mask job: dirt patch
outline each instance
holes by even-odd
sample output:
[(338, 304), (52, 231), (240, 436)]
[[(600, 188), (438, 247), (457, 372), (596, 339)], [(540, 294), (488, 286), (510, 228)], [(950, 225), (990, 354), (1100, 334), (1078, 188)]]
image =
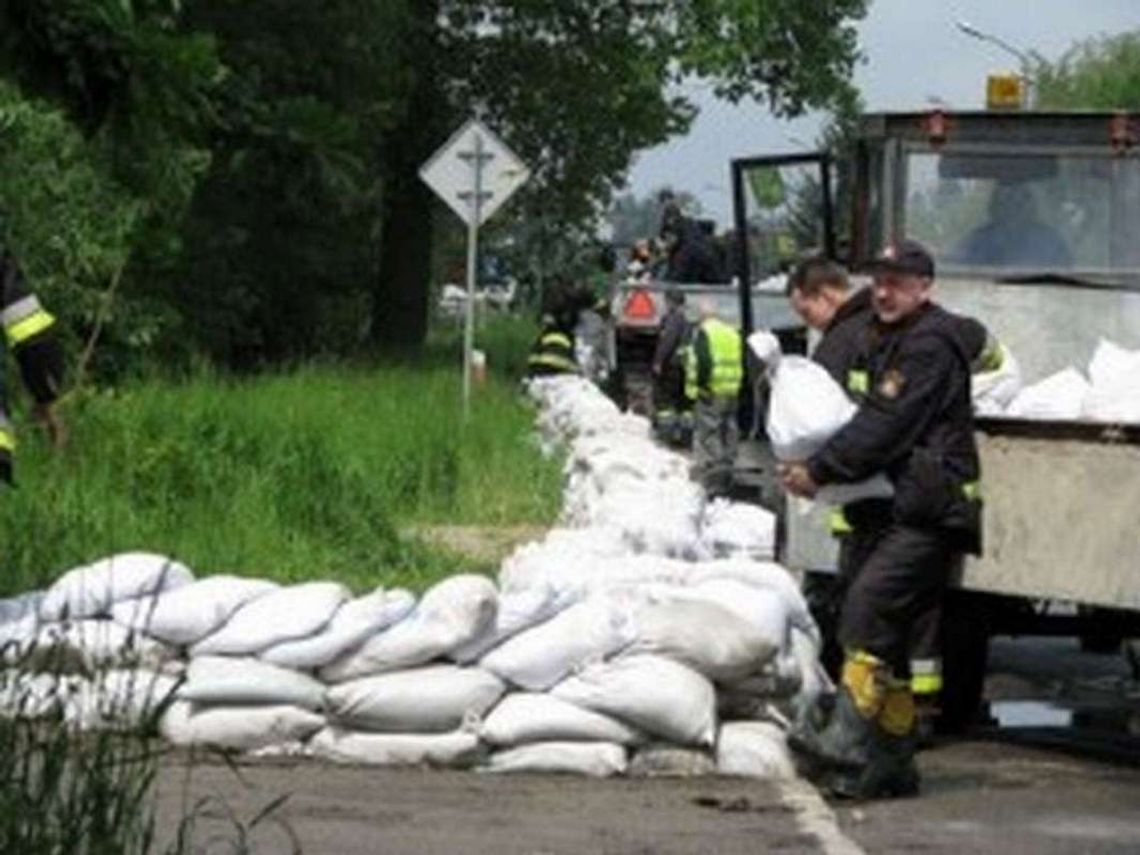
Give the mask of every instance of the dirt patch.
[(547, 533), (549, 527), (536, 525), (494, 526), (435, 525), (411, 527), (403, 531), (404, 535), (468, 558), (478, 563), (496, 566), (519, 545), (540, 539)]

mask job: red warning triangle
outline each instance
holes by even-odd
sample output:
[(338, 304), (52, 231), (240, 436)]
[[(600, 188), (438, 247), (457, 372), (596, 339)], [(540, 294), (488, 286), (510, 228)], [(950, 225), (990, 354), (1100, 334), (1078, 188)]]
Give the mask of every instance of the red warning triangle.
[(655, 319), (657, 312), (656, 306), (652, 297), (649, 292), (643, 289), (636, 289), (629, 296), (624, 307), (624, 314), (627, 319)]

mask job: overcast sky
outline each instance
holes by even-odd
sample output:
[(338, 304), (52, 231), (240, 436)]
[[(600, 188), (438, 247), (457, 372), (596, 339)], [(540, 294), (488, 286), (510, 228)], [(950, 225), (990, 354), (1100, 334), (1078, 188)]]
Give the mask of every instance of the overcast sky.
[[(1017, 59), (999, 48), (964, 35), (954, 25), (963, 19), (978, 29), (996, 35), (1017, 48), (1036, 51), (1054, 60), (1076, 40), (1140, 27), (1140, 0), (872, 0), (869, 16), (859, 25), (860, 43), (866, 58), (856, 71), (855, 79), (870, 110), (923, 109), (936, 97), (959, 109), (983, 107), (985, 79), (989, 72), (1016, 69)], [(797, 151), (812, 145), (820, 126), (820, 116), (807, 116), (790, 122), (774, 120), (763, 106), (751, 103), (734, 106), (718, 102), (706, 87), (695, 85), (686, 90), (702, 108), (690, 134), (639, 154), (630, 175), (631, 190), (640, 197), (664, 184), (696, 195), (706, 212), (726, 227), (730, 218), (728, 162), (733, 157)]]

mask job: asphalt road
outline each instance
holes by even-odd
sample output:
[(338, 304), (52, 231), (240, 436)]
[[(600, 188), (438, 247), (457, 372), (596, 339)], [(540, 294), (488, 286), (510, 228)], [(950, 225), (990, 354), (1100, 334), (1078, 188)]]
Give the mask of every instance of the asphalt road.
[[(805, 782), (779, 784), (717, 778), (592, 780), (539, 776), (498, 777), (468, 772), (400, 771), (335, 767), (303, 759), (230, 767), (214, 762), (189, 767), (181, 760), (169, 763), (160, 774), (160, 839), (171, 840), (184, 816), (196, 817), (193, 852), (405, 853), (704, 853), (819, 852), (837, 855), (867, 853), (1140, 853), (1140, 707), (1123, 658), (1082, 654), (1071, 640), (995, 641), (988, 689), (997, 716), (1009, 725), (929, 748), (918, 758), (925, 785), (920, 798), (867, 804), (827, 803)], [(256, 816), (280, 797), (288, 798), (254, 826)], [(245, 850), (233, 848), (246, 835)]]

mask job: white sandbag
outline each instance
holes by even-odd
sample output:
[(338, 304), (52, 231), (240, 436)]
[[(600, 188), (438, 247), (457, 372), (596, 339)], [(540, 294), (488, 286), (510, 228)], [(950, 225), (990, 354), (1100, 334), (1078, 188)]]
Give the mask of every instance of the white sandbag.
[(606, 525), (620, 530), (624, 541), (632, 552), (676, 557), (688, 560), (698, 560), (706, 555), (700, 539), (700, 526), (705, 498), (703, 488), (686, 477), (653, 482), (621, 481), (609, 486), (596, 500), (585, 523), (589, 525)]
[(398, 767), (419, 767), (452, 768), (468, 766), (480, 756), (479, 737), (471, 731), (462, 729), (447, 733), (413, 734), (364, 733), (329, 725), (315, 734), (307, 745), (312, 756), (338, 763)]
[(686, 595), (697, 600), (716, 605), (733, 614), (736, 619), (744, 622), (757, 636), (755, 643), (762, 652), (754, 668), (746, 673), (757, 673), (767, 666), (787, 643), (791, 612), (784, 597), (776, 590), (752, 586), (732, 578), (708, 578), (687, 589)]
[[(504, 594), (540, 588), (552, 590), (557, 597), (556, 611), (577, 601), (582, 578), (591, 574), (598, 563), (604, 560), (627, 556), (630, 551), (619, 530), (607, 526), (584, 529), (557, 528), (552, 530), (540, 541), (520, 546), (503, 561), (498, 577), (499, 584)], [(566, 588), (571, 589), (571, 596), (563, 597)]]
[(40, 618), (46, 622), (106, 616), (114, 603), (137, 598), (159, 591), (174, 589), (193, 582), (193, 574), (186, 566), (171, 558), (153, 553), (133, 552), (118, 554), (68, 571), (49, 588), (40, 604)]
[(34, 674), (18, 669), (7, 669), (0, 673), (0, 716), (30, 720), (44, 717), (66, 715), (67, 698), (79, 690), (86, 679), (77, 675), (47, 674)]
[(97, 674), (93, 679), (81, 681), (67, 696), (64, 718), (69, 725), (81, 730), (131, 730), (153, 723), (153, 718), (168, 704), (172, 702), (178, 679), (153, 671), (116, 669)]
[(1107, 339), (1101, 338), (1090, 361), (1089, 368), (1089, 377), (1093, 386), (1106, 388), (1115, 386), (1134, 387), (1140, 386), (1140, 350), (1129, 350)]
[(755, 505), (718, 498), (706, 504), (700, 526), (700, 538), (715, 557), (732, 557), (740, 555), (757, 559), (772, 559), (775, 552), (776, 517), (770, 511)]
[(772, 780), (792, 780), (796, 775), (794, 762), (788, 749), (784, 732), (773, 723), (759, 721), (725, 722), (721, 727), (716, 746), (716, 771), (723, 775), (742, 776)]
[(629, 645), (635, 636), (631, 603), (627, 598), (600, 594), (567, 609), (546, 622), (525, 631), (491, 651), (479, 662), (483, 667), (514, 685), (533, 690), (546, 690), (584, 664), (603, 659)]
[(716, 728), (715, 694), (711, 683), (692, 669), (659, 656), (639, 654), (589, 666), (555, 686), (551, 693), (563, 700), (619, 718), (649, 733), (678, 744), (712, 745), (715, 738)]
[(496, 773), (510, 773), (523, 772), (557, 774), (575, 774), (593, 777), (606, 777), (622, 774), (627, 768), (626, 751), (622, 745), (602, 742), (539, 742), (499, 751), (491, 754), (486, 763), (479, 770)]
[(325, 725), (325, 717), (307, 709), (286, 705), (238, 706), (199, 706), (186, 701), (175, 701), (164, 714), (160, 723), (160, 732), (166, 740), (177, 746), (208, 746), (225, 749), (249, 751), (308, 738)]
[(978, 415), (991, 416), (1002, 415), (1023, 387), (1019, 362), (1003, 343), (1000, 347), (1002, 355), (1000, 367), (995, 370), (973, 374), (971, 378), (971, 393), (974, 410)]
[(452, 665), (432, 666), (371, 676), (335, 685), (328, 689), (326, 699), (330, 715), (340, 724), (366, 730), (406, 733), (431, 733), (451, 731), (480, 717), (498, 701), (506, 688), (498, 677), (480, 668), (463, 668)]
[(180, 646), (194, 644), (219, 628), (241, 607), (260, 596), (279, 589), (276, 583), (264, 580), (222, 575), (205, 578), (178, 588), (139, 598), (116, 603), (111, 609), (112, 619), (125, 626), (142, 631), (165, 642)]
[(1024, 389), (1010, 403), (1007, 413), (1010, 417), (1038, 420), (1075, 420), (1081, 417), (1085, 401), (1091, 390), (1090, 383), (1074, 368), (1070, 367)]
[(37, 616), (34, 611), (0, 624), (0, 661), (10, 663), (19, 659), (21, 652), (31, 648), (39, 631), (40, 624)]
[(321, 669), (321, 678), (327, 682), (334, 683), (364, 676), (417, 666), (446, 655), (477, 638), (494, 621), (497, 608), (497, 593), (493, 583), (485, 577), (473, 574), (461, 574), (445, 579), (428, 590), (408, 617)]
[(43, 591), (35, 591), (0, 600), (0, 632), (6, 626), (23, 621), (30, 617), (35, 618), (39, 612), (39, 608), (44, 596)]
[(760, 670), (780, 649), (762, 629), (716, 603), (682, 596), (663, 598), (639, 608), (636, 615), (636, 634), (628, 652), (656, 654), (688, 666), (711, 680), (724, 682), (738, 679)]
[(665, 743), (652, 743), (636, 749), (629, 764), (628, 773), (630, 777), (654, 777), (679, 778), (700, 777), (714, 774), (716, 770), (714, 760), (706, 750), (683, 747)]
[(5, 661), (29, 671), (45, 671), (59, 673), (81, 672), (88, 673), (113, 668), (129, 668), (138, 667), (161, 671), (164, 663), (177, 658), (177, 651), (168, 645), (126, 628), (112, 621), (91, 619), (41, 625), (29, 644), (10, 646), (5, 652)]
[(1092, 421), (1127, 424), (1140, 423), (1140, 351), (1129, 351), (1103, 338), (1098, 344), (1089, 366), (1091, 389), (1082, 404), (1082, 417)]
[[(759, 589), (777, 593), (783, 604), (787, 622), (815, 638), (819, 638), (819, 632), (798, 584), (786, 568), (773, 562), (750, 561), (737, 558), (711, 561), (694, 565), (688, 583), (701, 588), (709, 596), (747, 619), (757, 621), (774, 633), (778, 624), (773, 624), (769, 616), (777, 614), (775, 608), (761, 601), (745, 597), (740, 589), (732, 586), (710, 586), (705, 584), (713, 579), (732, 580)], [(739, 592), (743, 597), (738, 600), (733, 598)]]
[(469, 664), (479, 660), (487, 653), (506, 640), (553, 617), (569, 604), (560, 599), (557, 589), (543, 582), (527, 589), (509, 591), (500, 594), (495, 620), (475, 639), (451, 652), (450, 658), (461, 664)]
[(378, 633), (404, 619), (415, 607), (415, 596), (404, 588), (386, 591), (381, 588), (368, 595), (346, 602), (339, 608), (325, 627), (313, 636), (279, 643), (261, 652), (258, 657), (269, 663), (300, 670), (320, 668), (347, 652), (353, 650)]
[(204, 704), (231, 705), (290, 705), (318, 711), (324, 705), (325, 686), (311, 677), (296, 671), (276, 666), (251, 657), (200, 656), (191, 659), (185, 681), (178, 691), (179, 699)]
[[(841, 430), (857, 412), (857, 407), (822, 366), (806, 357), (794, 355), (778, 355), (778, 343), (773, 347), (774, 336), (764, 331), (749, 336), (749, 345), (760, 359), (767, 362), (771, 392), (767, 412), (766, 431), (776, 458), (785, 461), (804, 461), (816, 454), (832, 436)], [(828, 485), (817, 493), (816, 501), (831, 504), (843, 504), (865, 498), (885, 498), (893, 495), (893, 487), (883, 474), (855, 484)]]
[(561, 742), (610, 742), (625, 745), (639, 744), (645, 740), (644, 735), (632, 727), (609, 716), (580, 707), (549, 694), (519, 692), (506, 695), (491, 711), (481, 724), (479, 735), (487, 743), (497, 746), (513, 746), (527, 743), (552, 741)]
[(284, 641), (308, 637), (322, 629), (341, 605), (350, 598), (350, 592), (343, 585), (326, 582), (311, 582), (280, 588), (256, 598), (240, 608), (220, 629), (191, 647), (192, 656), (215, 655), (253, 655)]

